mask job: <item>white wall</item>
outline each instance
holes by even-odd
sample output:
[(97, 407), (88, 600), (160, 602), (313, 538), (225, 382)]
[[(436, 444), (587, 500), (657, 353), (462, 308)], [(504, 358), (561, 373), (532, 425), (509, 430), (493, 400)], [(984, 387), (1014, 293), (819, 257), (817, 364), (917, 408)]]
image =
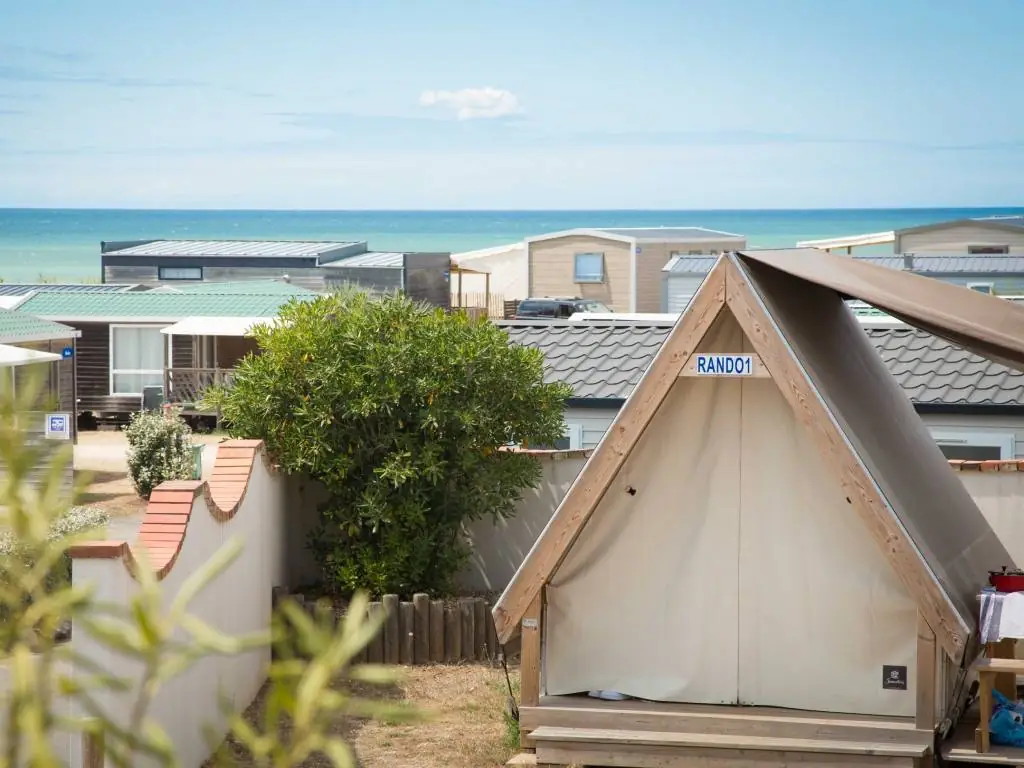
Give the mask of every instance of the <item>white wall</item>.
[(563, 451), (530, 451), (542, 464), (542, 478), (534, 488), (525, 491), (513, 517), (496, 522), (489, 516), (472, 523), (467, 530), (467, 538), (473, 550), (470, 563), (458, 580), (459, 587), (473, 591), (502, 591), (509, 582), (584, 464), (590, 452), (579, 450)]
[[(244, 478), (237, 474), (221, 473), (215, 465), (213, 477), (196, 496), (179, 554), (161, 583), (164, 607), (168, 607), (187, 579), (204, 565), (223, 544), (236, 537), (244, 545), (240, 556), (192, 602), (190, 613), (230, 636), (240, 636), (270, 628), (272, 588), (285, 582), (287, 553), (284, 543), (288, 509), (285, 478), (269, 470), (259, 447), (247, 478), (243, 497), (234, 512), (217, 504), (229, 504), (238, 494), (231, 486)], [(211, 753), (202, 732), (205, 725), (213, 725), (221, 735), (227, 728), (219, 709), (219, 698), (226, 697), (237, 712), (249, 706), (265, 680), (270, 649), (261, 649), (233, 657), (208, 657), (165, 685), (155, 699), (149, 713), (165, 730), (176, 748), (182, 768), (199, 768)], [(73, 584), (94, 586), (97, 600), (127, 604), (138, 588), (122, 559), (86, 558), (73, 559)], [(138, 664), (98, 645), (85, 632), (74, 632), (76, 652), (124, 675), (139, 675)], [(109, 694), (105, 701), (114, 720), (128, 724), (131, 697)], [(218, 464), (232, 452), (232, 442), (225, 442), (218, 451)]]

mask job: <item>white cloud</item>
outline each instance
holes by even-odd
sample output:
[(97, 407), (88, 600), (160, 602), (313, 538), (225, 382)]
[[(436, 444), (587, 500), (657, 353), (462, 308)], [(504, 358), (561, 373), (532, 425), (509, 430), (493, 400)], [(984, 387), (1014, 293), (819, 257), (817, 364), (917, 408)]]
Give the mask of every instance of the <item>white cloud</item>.
[(508, 90), (489, 87), (465, 88), (457, 91), (429, 90), (422, 92), (419, 101), (421, 106), (440, 106), (449, 108), (455, 112), (457, 119), (462, 120), (485, 118), (495, 118), (518, 113), (520, 108), (517, 96)]

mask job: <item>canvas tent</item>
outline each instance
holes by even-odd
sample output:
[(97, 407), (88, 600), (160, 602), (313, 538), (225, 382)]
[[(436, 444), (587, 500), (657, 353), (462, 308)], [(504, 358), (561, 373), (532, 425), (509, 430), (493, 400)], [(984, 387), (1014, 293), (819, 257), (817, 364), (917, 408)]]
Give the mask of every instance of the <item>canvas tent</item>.
[[(929, 753), (935, 727), (959, 701), (964, 665), (976, 655), (976, 597), (990, 570), (1013, 563), (843, 301), (856, 298), (982, 355), (1024, 368), (1024, 308), (959, 287), (809, 249), (731, 253), (720, 257), (493, 610), (499, 642), (522, 628), (522, 727), (536, 747), (538, 763), (624, 766), (725, 764), (742, 752), (749, 765), (787, 765), (796, 753), (816, 752), (821, 765), (853, 760), (858, 765), (911, 765)], [(607, 702), (579, 696), (590, 691), (614, 691), (643, 701)]]

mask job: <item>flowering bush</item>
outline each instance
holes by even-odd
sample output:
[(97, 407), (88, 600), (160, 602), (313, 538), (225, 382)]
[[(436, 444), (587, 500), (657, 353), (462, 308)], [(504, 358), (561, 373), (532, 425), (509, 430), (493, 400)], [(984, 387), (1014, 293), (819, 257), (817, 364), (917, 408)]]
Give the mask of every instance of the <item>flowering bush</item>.
[(130, 423), (124, 428), (129, 444), (127, 455), (129, 474), (136, 492), (142, 497), (148, 499), (153, 489), (166, 480), (191, 479), (193, 469), (191, 429), (185, 421), (173, 411), (166, 414), (145, 411), (132, 414)]

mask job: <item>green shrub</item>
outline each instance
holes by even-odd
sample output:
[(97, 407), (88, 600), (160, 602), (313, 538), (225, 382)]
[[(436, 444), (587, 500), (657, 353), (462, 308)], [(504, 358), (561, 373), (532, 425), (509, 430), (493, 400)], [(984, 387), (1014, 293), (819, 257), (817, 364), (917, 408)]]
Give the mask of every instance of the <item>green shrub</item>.
[(148, 499), (153, 489), (161, 483), (168, 480), (190, 479), (193, 473), (192, 432), (188, 424), (175, 413), (163, 414), (156, 412), (143, 411), (132, 414), (130, 423), (124, 429), (128, 439), (127, 460), (130, 478), (137, 493), (142, 497)]
[(254, 329), (261, 354), (248, 356), (238, 365), (230, 389), (207, 392), (207, 402), (220, 411), (236, 436), (264, 439), (271, 456), (287, 472), (305, 474), (321, 482), (330, 495), (309, 543), (329, 586), (344, 594), (361, 588), (377, 593), (447, 592), (468, 557), (463, 535), (463, 524), (487, 515), (510, 517), (523, 489), (537, 483), (541, 469), (533, 457), (499, 449), (510, 443), (552, 443), (564, 435), (563, 408), (569, 387), (544, 382), (543, 355), (536, 349), (511, 344), (506, 333), (494, 324), (418, 304), (403, 296), (372, 297), (360, 291), (347, 290), (284, 306), (279, 322)]

